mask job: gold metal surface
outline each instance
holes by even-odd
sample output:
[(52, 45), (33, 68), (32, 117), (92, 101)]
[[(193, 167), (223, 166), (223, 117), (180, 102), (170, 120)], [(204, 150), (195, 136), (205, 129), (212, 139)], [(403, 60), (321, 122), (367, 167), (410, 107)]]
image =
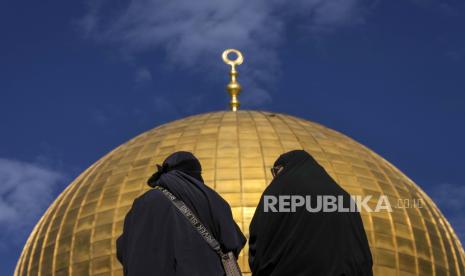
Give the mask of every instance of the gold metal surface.
[[(240, 106), (240, 103), (238, 99), (238, 95), (241, 91), (241, 87), (237, 80), (238, 72), (235, 67), (243, 63), (243, 56), (241, 52), (235, 49), (228, 49), (223, 52), (222, 57), (223, 61), (227, 64), (231, 66), (230, 76), (231, 80), (227, 86), (227, 90), (231, 96), (230, 107), (232, 111), (237, 111)], [(232, 61), (229, 57), (230, 52), (236, 54), (236, 59)]]
[[(348, 137), (318, 124), (288, 115), (254, 111), (208, 113), (185, 118), (158, 127), (141, 134), (113, 150), (95, 163), (70, 184), (49, 208), (34, 228), (17, 263), (15, 275), (122, 275), (122, 269), (115, 256), (115, 241), (122, 231), (122, 222), (135, 197), (147, 190), (146, 179), (155, 171), (154, 164), (162, 162), (164, 158), (174, 151), (185, 150), (193, 152), (202, 161), (204, 180), (225, 198), (231, 206), (234, 218), (247, 236), (248, 227), (262, 191), (271, 180), (270, 166), (281, 153), (294, 149), (304, 149), (311, 153), (319, 162), (349, 193), (359, 195), (374, 195), (374, 199), (384, 194), (393, 202), (400, 198), (419, 198), (423, 200), (423, 208), (394, 209), (393, 213), (362, 213), (362, 217), (373, 255), (375, 275), (464, 275), (465, 255), (461, 244), (450, 225), (431, 199), (413, 182), (399, 170), (372, 151)], [(246, 246), (239, 260), (242, 270), (248, 273)]]

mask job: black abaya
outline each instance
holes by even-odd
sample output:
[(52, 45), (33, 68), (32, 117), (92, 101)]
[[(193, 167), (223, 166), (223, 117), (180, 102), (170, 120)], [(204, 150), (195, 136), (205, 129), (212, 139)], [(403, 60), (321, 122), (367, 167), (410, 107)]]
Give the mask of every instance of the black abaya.
[[(190, 223), (161, 191), (154, 189), (147, 192), (135, 200), (125, 219), (123, 233), (117, 240), (117, 257), (123, 266), (125, 276), (133, 276), (158, 275), (162, 276), (179, 275), (225, 275), (219, 256), (203, 239)], [(148, 181), (149, 186), (162, 186), (184, 202), (196, 215), (219, 242), (224, 252), (232, 251), (237, 256), (246, 242), (245, 238), (233, 219), (230, 207), (218, 194), (203, 183), (200, 164), (192, 154), (187, 152), (178, 152), (169, 156)]]
[(295, 195), (316, 197), (320, 195), (343, 196), (346, 208), (351, 202), (350, 195), (338, 185), (316, 161), (306, 152), (302, 150), (297, 150), (281, 155), (275, 163), (276, 172), (280, 171), (270, 185), (266, 188), (255, 213), (250, 226), (249, 255), (249, 262), (253, 276), (320, 276), (331, 276), (335, 275), (356, 276), (372, 275), (372, 258), (369, 246), (359, 212), (308, 212), (305, 207), (297, 208), (295, 212), (264, 212), (264, 196)]

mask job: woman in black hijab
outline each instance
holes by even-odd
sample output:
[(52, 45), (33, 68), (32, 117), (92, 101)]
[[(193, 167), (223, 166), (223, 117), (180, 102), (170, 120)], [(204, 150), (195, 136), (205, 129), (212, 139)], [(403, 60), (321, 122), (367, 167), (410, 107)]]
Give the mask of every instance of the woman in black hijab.
[(302, 150), (296, 150), (284, 154), (279, 157), (272, 168), (274, 179), (264, 192), (250, 225), (249, 256), (249, 262), (253, 276), (330, 276), (354, 276), (372, 275), (372, 258), (361, 218), (359, 212), (308, 212), (305, 206), (298, 208), (293, 212), (264, 212), (264, 197), (269, 196), (279, 197), (279, 195), (302, 196), (309, 196), (313, 199), (311, 204), (314, 209), (314, 201), (317, 196), (327, 195), (344, 198), (345, 207), (349, 207), (351, 199), (349, 194), (339, 186), (315, 160), (306, 152)]
[[(152, 189), (136, 199), (133, 204), (125, 219), (123, 233), (117, 240), (117, 257), (124, 269), (124, 276), (143, 276), (158, 275), (162, 276), (179, 275), (199, 276), (214, 275), (224, 275), (224, 270), (219, 256), (202, 237), (193, 226), (163, 193), (157, 189)], [(183, 201), (186, 205), (200, 220), (219, 243), (223, 252), (232, 252), (237, 256), (247, 241), (233, 219), (229, 204), (213, 190), (205, 185), (201, 176), (201, 164), (191, 152), (177, 152), (167, 157), (162, 166), (157, 165), (158, 171), (147, 181), (150, 187), (161, 186), (170, 192), (177, 198)]]

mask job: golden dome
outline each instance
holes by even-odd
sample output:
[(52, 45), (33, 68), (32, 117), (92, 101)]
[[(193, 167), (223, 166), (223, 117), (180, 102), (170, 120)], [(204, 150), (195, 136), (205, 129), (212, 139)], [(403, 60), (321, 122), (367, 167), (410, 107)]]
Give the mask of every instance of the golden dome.
[[(204, 180), (225, 198), (231, 205), (235, 219), (247, 235), (249, 223), (262, 192), (271, 179), (269, 169), (279, 154), (294, 149), (304, 149), (311, 153), (325, 168), (349, 193), (359, 195), (387, 195), (392, 203), (400, 199), (422, 199), (422, 208), (394, 208), (394, 212), (361, 213), (374, 258), (374, 271), (376, 275), (464, 275), (465, 254), (459, 240), (450, 225), (430, 198), (413, 182), (395, 167), (372, 151), (340, 133), (315, 123), (287, 115), (253, 111), (204, 113), (175, 121), (145, 132), (110, 152), (77, 177), (55, 201), (36, 225), (27, 242), (17, 264), (15, 275), (122, 275), (121, 267), (115, 256), (115, 240), (122, 230), (122, 222), (135, 197), (147, 190), (146, 180), (153, 172), (155, 163), (160, 163), (169, 154), (178, 150), (192, 151), (202, 161)], [(248, 271), (247, 256), (242, 256), (239, 261), (244, 271)], [(243, 254), (247, 254), (249, 248), (245, 248)]]

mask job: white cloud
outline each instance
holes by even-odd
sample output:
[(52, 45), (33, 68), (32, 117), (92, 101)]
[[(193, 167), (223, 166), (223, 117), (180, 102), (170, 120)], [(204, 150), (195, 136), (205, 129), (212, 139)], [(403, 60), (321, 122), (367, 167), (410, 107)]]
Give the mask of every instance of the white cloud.
[(93, 110), (90, 114), (92, 121), (98, 124), (99, 125), (104, 125), (109, 122), (109, 117), (105, 111), (103, 110)]
[(135, 74), (135, 82), (138, 84), (140, 84), (152, 81), (152, 75), (150, 71), (146, 68), (138, 68)]
[(15, 160), (0, 158), (0, 223), (1, 227), (0, 238), (0, 246), (12, 239), (21, 238), (21, 236), (28, 233), (31, 227), (37, 220), (54, 198), (58, 184), (64, 180), (64, 176), (60, 173), (37, 164), (23, 162)]
[(448, 183), (444, 183), (442, 184), (436, 185), (428, 189), (429, 194), (435, 202), (451, 223), (454, 229), (464, 243), (465, 241), (465, 215), (463, 211), (465, 208), (465, 185), (456, 185)]
[(287, 38), (294, 39), (286, 34), (286, 29), (292, 20), (298, 18), (306, 22), (311, 33), (326, 31), (350, 24), (362, 22), (361, 4), (362, 0), (295, 0), (291, 1), (275, 0), (232, 0), (136, 0), (128, 1), (125, 7), (117, 7), (114, 1), (94, 0), (90, 2), (88, 12), (80, 21), (81, 28), (87, 36), (100, 42), (117, 44), (127, 53), (131, 55), (146, 51), (164, 50), (168, 63), (189, 68), (201, 68), (211, 70), (213, 66), (224, 66), (219, 58), (222, 51), (227, 48), (238, 48), (244, 52), (247, 63), (241, 67), (241, 79), (248, 92), (243, 98), (250, 103), (259, 105), (271, 100), (269, 85), (279, 74), (279, 60), (277, 49)]

